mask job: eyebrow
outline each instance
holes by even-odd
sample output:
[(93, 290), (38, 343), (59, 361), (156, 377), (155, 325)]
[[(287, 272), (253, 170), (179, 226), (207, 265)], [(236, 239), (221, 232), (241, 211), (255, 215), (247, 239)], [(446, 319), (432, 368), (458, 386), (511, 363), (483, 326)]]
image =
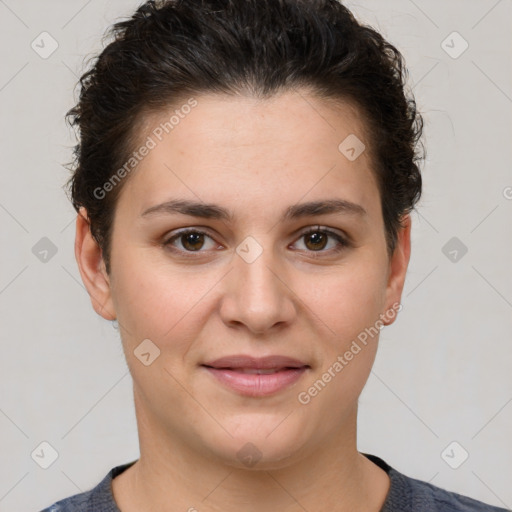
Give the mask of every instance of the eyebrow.
[[(155, 215), (163, 215), (180, 214), (207, 219), (216, 219), (228, 222), (232, 222), (234, 216), (232, 212), (218, 205), (209, 203), (200, 202), (184, 199), (173, 199), (151, 207), (145, 210), (140, 216), (143, 217)], [(343, 214), (354, 215), (362, 217), (367, 215), (367, 211), (360, 205), (343, 199), (328, 199), (303, 203), (290, 206), (286, 209), (282, 216), (281, 221), (289, 221), (307, 217), (330, 214)]]

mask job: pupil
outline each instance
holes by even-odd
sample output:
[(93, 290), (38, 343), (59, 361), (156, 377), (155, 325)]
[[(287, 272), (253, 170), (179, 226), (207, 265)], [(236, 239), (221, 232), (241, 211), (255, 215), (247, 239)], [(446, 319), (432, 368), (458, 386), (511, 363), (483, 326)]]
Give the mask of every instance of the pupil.
[[(202, 241), (201, 238), (203, 235), (199, 233), (191, 233), (184, 235), (185, 239), (184, 247), (191, 246), (192, 250), (195, 250), (200, 249)], [(197, 245), (199, 241), (199, 247), (195, 246)]]
[[(309, 235), (310, 240), (312, 239), (314, 245), (320, 243), (321, 247), (320, 246), (321, 249), (325, 247), (325, 235), (321, 233), (314, 233)], [(318, 247), (319, 246), (315, 247), (318, 248)]]

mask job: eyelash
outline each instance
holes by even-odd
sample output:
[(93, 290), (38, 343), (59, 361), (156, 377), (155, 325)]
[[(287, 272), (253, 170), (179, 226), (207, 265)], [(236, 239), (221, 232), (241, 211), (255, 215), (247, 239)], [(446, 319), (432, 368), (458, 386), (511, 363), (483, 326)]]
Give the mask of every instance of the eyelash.
[[(313, 227), (301, 233), (297, 240), (298, 240), (312, 233), (321, 233), (329, 236), (335, 239), (339, 243), (336, 247), (327, 251), (323, 250), (315, 251), (306, 251), (312, 254), (315, 258), (320, 256), (323, 253), (337, 254), (347, 248), (351, 247), (351, 243), (336, 232), (326, 228)], [(187, 228), (175, 234), (163, 242), (162, 245), (173, 252), (184, 254), (188, 257), (194, 258), (196, 253), (207, 252), (202, 250), (194, 251), (190, 251), (177, 249), (170, 244), (174, 241), (185, 235), (193, 233), (207, 236), (207, 237), (212, 238), (208, 233), (199, 229), (195, 229)]]

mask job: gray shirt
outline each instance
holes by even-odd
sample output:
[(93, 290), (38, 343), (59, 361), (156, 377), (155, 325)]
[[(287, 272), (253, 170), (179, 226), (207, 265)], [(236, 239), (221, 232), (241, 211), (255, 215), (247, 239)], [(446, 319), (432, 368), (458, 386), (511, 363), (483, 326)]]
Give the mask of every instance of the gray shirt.
[[(390, 479), (390, 487), (384, 505), (379, 512), (510, 512), (510, 509), (495, 507), (465, 496), (445, 490), (426, 482), (409, 477), (397, 471), (380, 458), (371, 454), (362, 453), (370, 460), (386, 471)], [(109, 472), (97, 486), (90, 490), (61, 500), (40, 512), (121, 512), (114, 501), (111, 484), (114, 478), (137, 461), (133, 461), (113, 468)]]

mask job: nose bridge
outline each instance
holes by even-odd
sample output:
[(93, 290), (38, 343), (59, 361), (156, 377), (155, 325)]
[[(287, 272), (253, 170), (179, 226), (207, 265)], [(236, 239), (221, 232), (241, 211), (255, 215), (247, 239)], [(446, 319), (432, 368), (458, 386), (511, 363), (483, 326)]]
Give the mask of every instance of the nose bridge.
[(249, 236), (237, 246), (233, 261), (233, 271), (229, 273), (230, 284), (229, 289), (229, 296), (225, 298), (229, 306), (224, 309), (225, 320), (241, 322), (252, 330), (261, 332), (277, 323), (289, 321), (294, 310), (291, 291), (285, 284), (284, 276), (280, 276), (282, 267), (271, 245), (271, 236), (257, 238)]
[(274, 301), (279, 300), (282, 284), (276, 276), (276, 270), (279, 266), (275, 258), (270, 236), (264, 237), (260, 236), (257, 241), (253, 236), (248, 236), (245, 240), (240, 243), (236, 250), (238, 258), (235, 261), (237, 273), (241, 279), (238, 291), (242, 292), (241, 296), (254, 302), (253, 307), (259, 309), (266, 304), (270, 305), (270, 301)]

